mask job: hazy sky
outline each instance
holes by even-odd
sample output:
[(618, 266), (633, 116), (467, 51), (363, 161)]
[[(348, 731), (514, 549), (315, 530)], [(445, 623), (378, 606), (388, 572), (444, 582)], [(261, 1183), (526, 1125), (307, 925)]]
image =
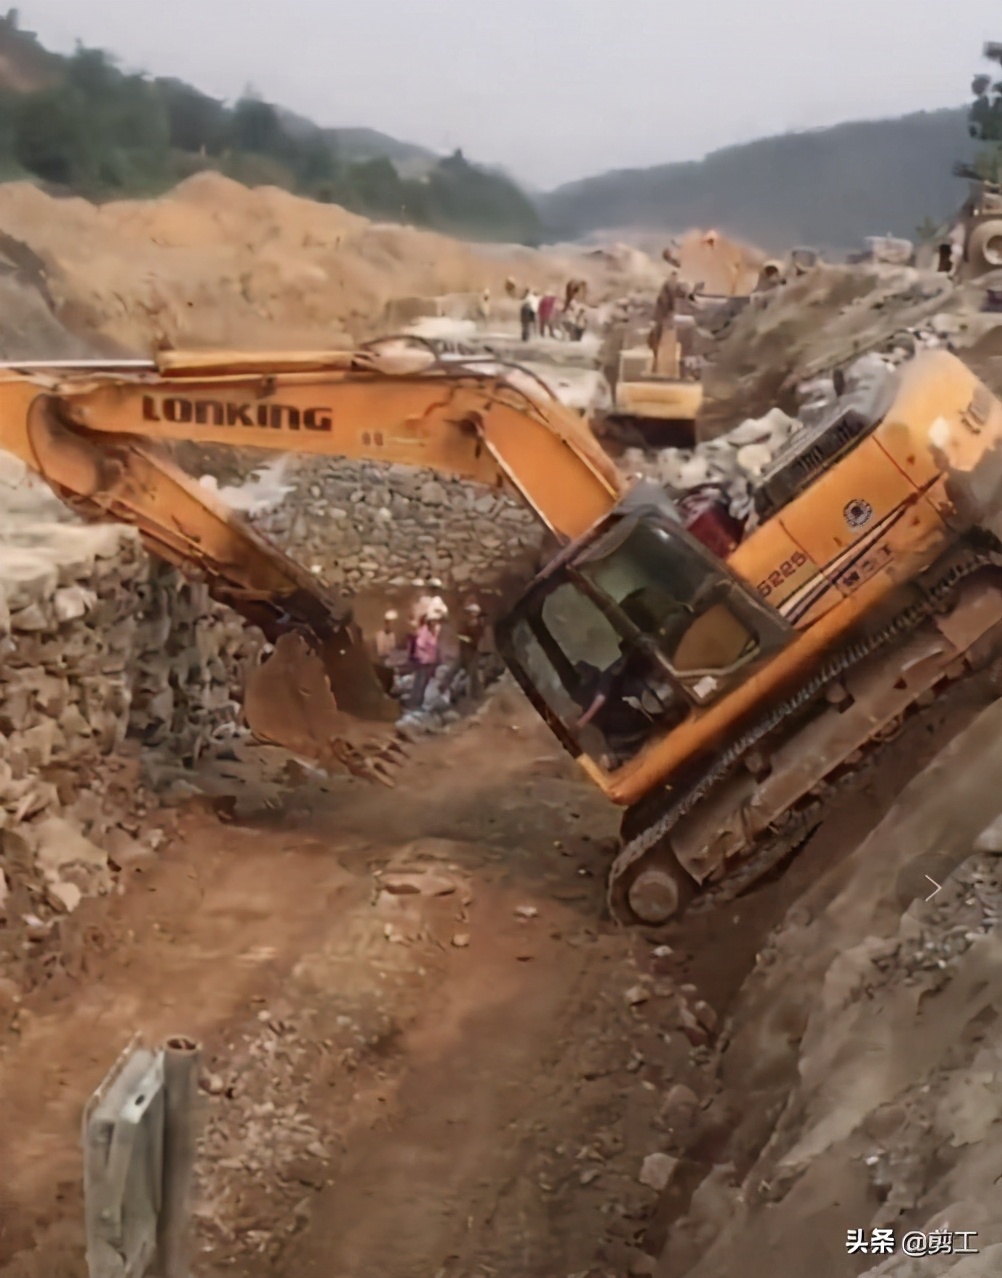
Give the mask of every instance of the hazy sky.
[(20, 0), (22, 26), (35, 30), (49, 47), (69, 51), (77, 38), (117, 53), (127, 68), (177, 76), (218, 97), (235, 98), (250, 83), (265, 97), (326, 125), (365, 125), (442, 151), (461, 146), (472, 159), (502, 165), (526, 181), (545, 187), (598, 171), (699, 157), (713, 148), (767, 134), (965, 102), (985, 39), (1002, 40), (1001, 0), (688, 0), (474, 0)]

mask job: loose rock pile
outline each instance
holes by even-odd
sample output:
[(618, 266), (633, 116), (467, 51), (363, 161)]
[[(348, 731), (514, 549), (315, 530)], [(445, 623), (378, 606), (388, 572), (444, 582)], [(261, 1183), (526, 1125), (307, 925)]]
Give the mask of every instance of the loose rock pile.
[(821, 266), (756, 300), (736, 320), (716, 352), (704, 379), (705, 396), (697, 424), (698, 438), (706, 439), (724, 432), (746, 417), (754, 417), (777, 405), (792, 413), (796, 409), (798, 385), (845, 367), (866, 352), (901, 350), (903, 359), (920, 336), (932, 333), (941, 320), (956, 323), (959, 316), (975, 312), (979, 304), (972, 290), (957, 289), (944, 275), (905, 268), (876, 265), (856, 268)]
[(774, 409), (762, 418), (747, 420), (726, 434), (699, 444), (692, 450), (672, 448), (663, 449), (652, 456), (640, 449), (629, 449), (624, 453), (623, 464), (626, 470), (661, 483), (673, 496), (679, 497), (694, 491), (710, 488), (718, 489), (726, 495), (730, 515), (744, 522), (752, 516), (755, 485), (774, 459), (804, 425), (800, 420), (790, 417), (779, 409)]
[(432, 471), (375, 463), (325, 462), (303, 457), (288, 474), (293, 494), (278, 506), (256, 516), (255, 523), (296, 558), (319, 567), (330, 583), (354, 589), (366, 584), (405, 586), (415, 577), (438, 576), (448, 588), (461, 588), (473, 582), (486, 588), (509, 572), (531, 573), (538, 557), (543, 533), (531, 514), (510, 497), (460, 481), (441, 477)]

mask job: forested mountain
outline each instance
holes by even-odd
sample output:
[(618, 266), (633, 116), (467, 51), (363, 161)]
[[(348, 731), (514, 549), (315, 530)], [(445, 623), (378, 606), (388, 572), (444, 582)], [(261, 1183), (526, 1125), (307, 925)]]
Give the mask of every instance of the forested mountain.
[(596, 230), (623, 227), (643, 229), (715, 226), (777, 251), (797, 243), (840, 249), (856, 246), (865, 235), (892, 233), (912, 237), (924, 219), (940, 220), (960, 203), (965, 193), (964, 184), (951, 175), (952, 164), (969, 158), (974, 144), (969, 137), (966, 108), (912, 114), (894, 119), (848, 123), (821, 130), (775, 136), (719, 150), (698, 161), (610, 172), (559, 187), (536, 201), (550, 234), (570, 237)]

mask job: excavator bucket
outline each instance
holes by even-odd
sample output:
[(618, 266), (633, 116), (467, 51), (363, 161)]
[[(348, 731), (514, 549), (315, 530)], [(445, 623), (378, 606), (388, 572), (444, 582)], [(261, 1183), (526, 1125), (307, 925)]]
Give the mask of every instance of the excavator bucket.
[[(249, 676), (244, 689), (244, 715), (251, 732), (261, 741), (278, 746), (329, 771), (347, 770), (353, 775), (393, 786), (393, 768), (405, 761), (405, 737), (389, 722), (384, 702), (394, 705), (382, 692), (371, 670), (356, 683), (354, 677), (356, 663), (368, 661), (363, 650), (359, 656), (357, 643), (340, 652), (334, 640), (317, 652), (299, 633), (291, 632), (281, 635), (268, 659)], [(359, 722), (360, 704), (365, 701), (383, 722)], [(370, 679), (375, 686), (378, 698), (366, 687)], [(342, 703), (334, 689), (343, 692), (347, 704)]]

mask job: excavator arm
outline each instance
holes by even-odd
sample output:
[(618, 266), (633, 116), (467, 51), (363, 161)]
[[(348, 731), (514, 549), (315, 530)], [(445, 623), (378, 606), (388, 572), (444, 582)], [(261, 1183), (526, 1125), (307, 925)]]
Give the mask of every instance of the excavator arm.
[(496, 368), (449, 364), (396, 343), (354, 352), (310, 355), (166, 354), (146, 367), (11, 368), (0, 371), (0, 444), (44, 478), (63, 501), (84, 518), (135, 525), (148, 550), (209, 585), (210, 593), (260, 629), (276, 650), (245, 691), (244, 712), (255, 734), (322, 763), (387, 779), (386, 765), (398, 758), (393, 734), (364, 725), (393, 723), (400, 710), (377, 681), (349, 605), (182, 471), (158, 444), (172, 440), (418, 465), (514, 492), (560, 541), (572, 540), (608, 511), (623, 491), (620, 474), (583, 422), (540, 387), (533, 393)]

